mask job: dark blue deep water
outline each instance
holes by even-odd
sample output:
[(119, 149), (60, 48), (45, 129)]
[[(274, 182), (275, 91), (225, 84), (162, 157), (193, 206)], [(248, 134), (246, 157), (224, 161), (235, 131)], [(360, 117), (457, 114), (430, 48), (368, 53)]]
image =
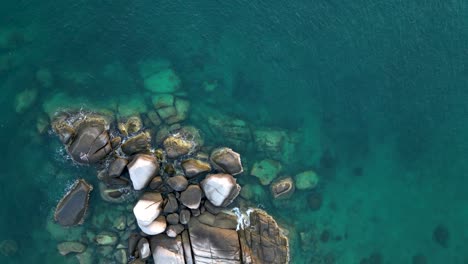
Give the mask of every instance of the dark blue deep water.
[[(53, 239), (47, 226), (57, 202), (77, 176), (95, 180), (94, 169), (74, 165), (68, 161), (57, 138), (48, 129), (48, 115), (60, 107), (105, 108), (115, 110), (117, 105), (126, 103), (135, 97), (149, 102), (139, 71), (139, 64), (148, 59), (168, 61), (182, 83), (182, 88), (191, 104), (188, 122), (204, 131), (205, 142), (226, 143), (222, 135), (205, 131), (210, 116), (220, 113), (232, 119), (243, 119), (252, 130), (280, 131), (294, 138), (292, 150), (280, 149), (282, 175), (293, 175), (313, 169), (321, 179), (314, 190), (297, 190), (286, 204), (273, 202), (267, 187), (260, 185), (258, 180), (247, 172), (238, 177), (241, 185), (256, 186), (261, 190), (251, 199), (273, 215), (290, 234), (292, 263), (468, 263), (468, 2), (460, 0), (369, 1), (301, 0), (273, 1), (153, 1), (89, 0), (59, 1), (6, 0), (0, 3), (0, 145), (2, 149), (2, 166), (0, 170), (0, 244), (0, 263), (78, 263), (74, 256), (62, 257), (57, 253), (56, 244), (67, 238)], [(247, 147), (239, 150), (247, 167), (266, 156)], [(313, 208), (317, 198), (323, 200), (320, 209)], [(99, 194), (95, 192), (91, 202), (100, 203)], [(207, 88), (207, 83), (214, 85), (214, 89)]]

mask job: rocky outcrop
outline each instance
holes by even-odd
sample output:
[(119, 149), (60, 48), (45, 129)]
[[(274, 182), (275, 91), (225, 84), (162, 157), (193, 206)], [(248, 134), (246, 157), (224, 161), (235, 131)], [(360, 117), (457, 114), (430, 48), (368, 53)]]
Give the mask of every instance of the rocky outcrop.
[(184, 255), (184, 248), (182, 244), (182, 239), (180, 235), (174, 238), (171, 238), (162, 234), (152, 237), (150, 242), (154, 263), (182, 264), (186, 263)]
[(81, 179), (76, 181), (69, 192), (62, 198), (58, 204), (54, 215), (54, 219), (62, 226), (71, 226), (83, 223), (86, 212), (88, 207), (89, 195), (93, 188), (93, 187), (84, 180)]

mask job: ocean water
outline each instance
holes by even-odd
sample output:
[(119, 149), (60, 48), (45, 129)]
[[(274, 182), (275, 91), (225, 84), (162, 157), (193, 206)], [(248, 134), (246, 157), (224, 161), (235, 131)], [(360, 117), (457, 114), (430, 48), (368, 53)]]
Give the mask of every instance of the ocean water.
[[(248, 171), (238, 178), (241, 185), (259, 186), (264, 195), (257, 194), (251, 201), (272, 214), (290, 234), (292, 263), (468, 263), (468, 103), (468, 2), (459, 0), (375, 1), (364, 0), (341, 2), (331, 0), (259, 1), (108, 1), (5, 1), (0, 3), (0, 145), (3, 149), (0, 183), (1, 214), (0, 221), (0, 241), (7, 241), (12, 246), (0, 250), (0, 263), (77, 263), (74, 257), (62, 257), (57, 253), (56, 243), (47, 227), (51, 211), (74, 180), (80, 176), (95, 182), (94, 168), (73, 165), (67, 158), (57, 138), (39, 121), (48, 119), (47, 114), (59, 105), (114, 109), (115, 105), (147, 96), (138, 70), (140, 62), (151, 59), (168, 61), (182, 81), (182, 87), (192, 104), (188, 122), (204, 129), (211, 115), (221, 113), (232, 119), (244, 120), (252, 130), (281, 131), (294, 137), (292, 149), (281, 149), (282, 175), (293, 175), (313, 169), (321, 179), (314, 190), (297, 190), (286, 203), (272, 201), (266, 186), (262, 186)], [(240, 152), (247, 167), (266, 157), (247, 147)], [(28, 106), (18, 111), (18, 95), (26, 90), (35, 95)], [(205, 142), (226, 143), (222, 136), (204, 131)], [(438, 226), (448, 233), (445, 242), (437, 241), (433, 235)], [(91, 215), (100, 205), (99, 193), (93, 192)], [(321, 208), (314, 210), (313, 205), (317, 198), (322, 200)], [(207, 89), (206, 83), (214, 84), (214, 90)]]

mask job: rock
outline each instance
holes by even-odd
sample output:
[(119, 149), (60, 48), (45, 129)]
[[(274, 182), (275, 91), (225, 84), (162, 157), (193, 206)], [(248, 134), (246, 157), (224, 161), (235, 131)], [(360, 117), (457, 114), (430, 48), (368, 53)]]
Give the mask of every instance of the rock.
[(159, 215), (161, 211), (162, 207), (163, 199), (160, 193), (146, 192), (141, 197), (133, 209), (133, 212), (137, 221), (139, 225), (147, 226), (151, 224)]
[(182, 134), (174, 134), (165, 139), (163, 143), (165, 149), (167, 154), (167, 157), (172, 159), (180, 157), (180, 156), (189, 154), (194, 148), (195, 146), (193, 142), (188, 140), (187, 140), (180, 135)]
[(253, 132), (254, 141), (257, 151), (261, 152), (272, 158), (277, 158), (280, 153), (281, 155), (284, 142), (286, 141), (288, 134), (284, 131), (278, 130), (274, 130), (270, 128), (264, 129), (258, 129)]
[(216, 169), (222, 172), (230, 174), (235, 175), (239, 174), (243, 172), (243, 167), (241, 161), (240, 155), (229, 148), (224, 147), (222, 148), (218, 148), (212, 151), (210, 158), (210, 160), (213, 164)]
[(139, 255), (138, 255), (140, 259), (145, 260), (149, 258), (151, 254), (150, 246), (149, 241), (145, 238), (141, 238), (138, 242), (137, 247)]
[(104, 121), (100, 120), (92, 120), (88, 121), (81, 122), (76, 131), (76, 136), (69, 147), (68, 146), (68, 151), (71, 157), (76, 161), (80, 163), (87, 163), (85, 164), (95, 163), (103, 159), (111, 152), (112, 148), (110, 143), (108, 131), (107, 132), (106, 127)]
[(182, 98), (177, 98), (175, 102), (176, 115), (174, 116), (169, 117), (166, 121), (168, 124), (172, 124), (184, 121), (187, 118), (190, 106), (190, 102), (188, 100), (180, 99)]
[(176, 213), (172, 213), (168, 215), (167, 214), (166, 220), (168, 223), (169, 224), (174, 225), (179, 223), (179, 215)]
[(144, 226), (139, 223), (139, 221), (137, 221), (138, 226), (139, 226), (142, 231), (143, 232), (148, 235), (156, 235), (164, 232), (166, 228), (167, 224), (164, 216), (161, 215), (154, 221), (149, 225), (148, 226)]
[(150, 242), (151, 246), (151, 250), (153, 254), (154, 263), (182, 264), (186, 264), (184, 257), (184, 248), (182, 244), (182, 240), (180, 236), (173, 238), (161, 234), (156, 236), (152, 237)]
[(147, 116), (148, 118), (154, 126), (158, 127), (162, 123), (161, 119), (157, 113), (157, 112), (153, 110), (149, 110), (151, 111), (148, 111)]
[(153, 95), (152, 102), (155, 109), (159, 109), (163, 108), (170, 107), (174, 106), (175, 97), (171, 94), (158, 94), (154, 96)]
[(236, 117), (220, 114), (208, 116), (208, 123), (212, 132), (216, 135), (223, 139), (223, 142), (232, 146), (236, 149), (241, 150), (247, 150), (248, 142), (252, 142), (252, 138), (250, 126), (243, 120), (235, 118)]
[(197, 219), (202, 223), (211, 226), (215, 226), (219, 228), (228, 229), (236, 229), (238, 224), (236, 215), (221, 212), (221, 213), (216, 214), (212, 214), (208, 212), (206, 212), (197, 217)]
[(188, 184), (188, 180), (183, 176), (179, 175), (177, 176), (171, 177), (167, 180), (167, 184), (174, 190), (178, 192), (184, 191), (187, 188)]
[(245, 199), (250, 200), (256, 201), (258, 202), (263, 200), (266, 199), (266, 194), (264, 189), (261, 185), (257, 184), (247, 184), (242, 187), (240, 194), (241, 197)]
[(107, 186), (111, 188), (124, 188), (130, 185), (130, 181), (126, 178), (122, 177), (114, 177), (116, 178), (108, 177), (109, 176), (105, 177), (102, 180), (106, 185)]
[(37, 97), (38, 91), (37, 93), (37, 89), (26, 89), (16, 95), (15, 102), (15, 111), (18, 113), (22, 113), (31, 107), (31, 106), (35, 101)]
[(149, 188), (153, 190), (158, 190), (163, 184), (164, 186), (164, 184), (163, 180), (161, 176), (158, 176), (154, 177), (151, 181), (149, 185)]
[(312, 189), (316, 187), (319, 181), (319, 177), (318, 176), (314, 171), (310, 170), (298, 174), (295, 176), (296, 188), (300, 190), (308, 190)]
[(242, 263), (269, 263), (278, 264), (289, 263), (289, 243), (287, 237), (284, 235), (274, 219), (265, 212), (256, 208), (250, 215), (250, 226), (243, 230), (239, 230), (239, 234), (242, 256)]
[(159, 165), (155, 157), (150, 155), (142, 154), (137, 154), (134, 158), (127, 166), (133, 184), (134, 190), (140, 190), (146, 187), (151, 180), (156, 174), (159, 170)]
[(14, 240), (8, 239), (6, 240), (2, 240), (0, 243), (0, 252), (3, 256), (8, 257), (14, 256), (18, 251), (18, 245), (16, 241)]
[[(213, 226), (202, 223), (196, 217), (192, 217), (190, 220), (188, 229), (191, 243), (194, 261), (196, 263), (241, 263), (240, 247), (238, 234), (235, 229), (226, 229), (217, 227), (215, 222)], [(258, 262), (262, 264), (267, 262)]]
[(86, 212), (88, 207), (89, 195), (93, 188), (93, 187), (84, 180), (79, 178), (74, 184), (70, 190), (59, 202), (55, 211), (54, 218), (60, 225), (65, 226), (71, 226), (83, 223)]
[(235, 199), (239, 193), (242, 188), (236, 183), (236, 179), (232, 176), (228, 174), (211, 174), (206, 177), (200, 184), (207, 198), (213, 205), (225, 207), (231, 203)]
[(251, 171), (251, 175), (257, 177), (262, 185), (267, 185), (271, 183), (278, 175), (281, 171), (282, 167), (280, 163), (276, 161), (268, 159), (259, 162), (255, 162)]
[(58, 244), (57, 247), (60, 254), (64, 256), (69, 254), (70, 253), (81, 253), (85, 251), (86, 247), (85, 245), (79, 242), (74, 241), (71, 241), (67, 242), (63, 242)]
[(182, 160), (181, 164), (184, 171), (186, 177), (190, 178), (194, 177), (203, 173), (206, 173), (211, 171), (211, 167), (209, 163), (195, 159), (187, 159), (183, 161)]
[(46, 88), (50, 88), (53, 85), (54, 79), (49, 69), (45, 68), (40, 68), (36, 73), (35, 78), (36, 76), (36, 80), (42, 87)]
[(144, 87), (148, 90), (152, 92), (159, 93), (174, 93), (180, 88), (181, 82), (179, 78), (172, 69), (166, 69), (159, 72), (153, 74), (144, 79)]
[(120, 176), (127, 165), (128, 164), (128, 160), (123, 158), (116, 158), (110, 165), (108, 171), (108, 175), (111, 177), (116, 177)]
[(117, 137), (112, 138), (110, 142), (111, 144), (112, 149), (116, 149), (120, 146), (122, 141), (121, 137), (117, 136)]
[(97, 244), (101, 246), (116, 245), (118, 241), (118, 236), (115, 234), (111, 232), (107, 232), (106, 231), (99, 233), (94, 239), (94, 240)]
[(121, 215), (119, 216), (113, 220), (113, 228), (114, 228), (119, 231), (122, 231), (126, 229), (126, 219), (125, 215)]
[(222, 207), (215, 206), (208, 200), (206, 200), (204, 204), (204, 206), (208, 212), (212, 213), (213, 214), (217, 214), (221, 212), (221, 211), (225, 209)]
[(280, 179), (273, 182), (270, 186), (270, 190), (273, 196), (273, 198), (278, 199), (286, 199), (290, 197), (291, 197), (295, 190), (294, 180), (290, 177), (285, 177), (287, 178)]
[(150, 143), (151, 141), (151, 137), (149, 132), (144, 132), (130, 138), (121, 145), (121, 148), (124, 153), (128, 155), (135, 155), (133, 154), (148, 152), (151, 147)]
[(185, 225), (186, 224), (190, 221), (190, 217), (191, 215), (190, 211), (186, 209), (182, 209), (180, 212), (179, 219), (180, 217), (180, 223)]
[(124, 120), (123, 120), (118, 124), (118, 128), (121, 134), (125, 135), (123, 136), (127, 136), (136, 132), (140, 131), (143, 126), (143, 123), (139, 115), (135, 115), (129, 117)]
[(134, 197), (135, 192), (131, 186), (121, 187), (109, 187), (105, 184), (101, 182), (99, 185), (100, 195), (102, 199), (108, 202), (113, 203), (122, 203), (133, 199)]
[(157, 112), (160, 118), (164, 120), (167, 120), (169, 118), (177, 115), (177, 111), (175, 107), (173, 106), (168, 106), (170, 107), (161, 108), (157, 110)]
[(174, 194), (170, 193), (171, 194), (168, 194), (166, 205), (164, 207), (164, 213), (173, 213), (177, 211), (178, 209), (178, 203), (176, 198)]
[(54, 131), (59, 137), (60, 141), (64, 144), (68, 144), (74, 137), (76, 133), (75, 134), (75, 129), (69, 124), (61, 120), (54, 120), (52, 124), (52, 128)]
[(138, 233), (131, 233), (128, 240), (128, 249), (127, 251), (130, 256), (136, 257), (136, 252), (138, 243), (141, 237)]
[(166, 233), (168, 237), (174, 238), (180, 234), (184, 230), (184, 226), (180, 224), (177, 224), (173, 225), (169, 225), (166, 230)]
[(114, 259), (117, 263), (118, 264), (127, 264), (127, 254), (125, 250), (123, 249), (117, 249), (114, 254)]
[(78, 259), (79, 264), (93, 264), (94, 262), (94, 251), (89, 248), (84, 252), (76, 255), (77, 261)]
[(199, 186), (197, 185), (190, 185), (186, 190), (182, 192), (180, 197), (179, 199), (182, 204), (187, 207), (191, 209), (197, 209), (200, 205), (201, 200), (202, 196), (202, 192)]

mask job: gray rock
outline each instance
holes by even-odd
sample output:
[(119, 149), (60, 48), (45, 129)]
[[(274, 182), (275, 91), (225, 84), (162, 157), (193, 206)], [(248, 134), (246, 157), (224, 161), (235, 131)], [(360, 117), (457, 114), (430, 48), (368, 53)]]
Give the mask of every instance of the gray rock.
[(241, 260), (239, 238), (235, 229), (226, 229), (217, 227), (215, 222), (212, 226), (200, 222), (197, 217), (192, 217), (189, 223), (189, 233), (192, 249), (194, 261), (196, 263), (219, 263), (240, 264)]
[(180, 217), (180, 223), (183, 224), (188, 224), (189, 220), (190, 222), (191, 213), (190, 211), (186, 209), (182, 209), (180, 212), (179, 219)]
[(179, 214), (176, 213), (172, 213), (166, 216), (166, 222), (167, 220), (168, 224), (170, 224), (174, 225), (179, 223)]
[(202, 196), (202, 192), (199, 186), (197, 185), (190, 185), (186, 190), (182, 192), (179, 200), (180, 200), (182, 204), (191, 209), (197, 209), (200, 205), (201, 200)]
[(177, 224), (173, 225), (169, 225), (166, 230), (166, 233), (168, 237), (174, 238), (180, 234), (184, 230), (184, 226), (180, 224)]
[(150, 246), (149, 241), (145, 238), (144, 237), (139, 240), (137, 245), (138, 253), (138, 258), (145, 260), (149, 258), (151, 254)]
[(218, 206), (225, 207), (229, 205), (238, 195), (241, 189), (241, 187), (236, 183), (236, 179), (232, 176), (228, 174), (211, 174), (204, 179), (200, 184), (207, 198), (213, 205)]
[(149, 186), (150, 189), (158, 191), (164, 183), (162, 177), (158, 176), (157, 176), (153, 178), (150, 183)]
[(175, 238), (171, 238), (164, 234), (160, 234), (151, 238), (151, 249), (153, 256), (154, 263), (185, 264), (184, 257), (184, 250), (181, 237), (179, 236)]
[(124, 153), (128, 155), (133, 155), (139, 153), (144, 153), (148, 152), (151, 146), (150, 145), (151, 141), (151, 137), (149, 132), (144, 132), (130, 138), (121, 145), (121, 148)]
[(243, 172), (243, 168), (241, 160), (240, 155), (229, 148), (224, 147), (222, 148), (218, 148), (214, 150), (211, 154), (210, 159), (216, 169), (222, 172), (229, 173), (227, 174), (235, 175), (239, 174)]
[(67, 242), (63, 242), (58, 244), (57, 247), (60, 254), (65, 256), (71, 253), (81, 253), (85, 251), (86, 247), (85, 245), (79, 242), (75, 241), (69, 241)]
[(194, 142), (187, 140), (184, 138), (179, 134), (175, 134), (168, 137), (164, 140), (163, 144), (164, 148), (166, 151), (167, 157), (172, 159), (177, 158), (183, 155), (189, 154), (191, 151), (195, 146)]
[(86, 212), (88, 207), (89, 195), (93, 188), (93, 187), (84, 180), (79, 178), (74, 184), (70, 190), (59, 202), (55, 211), (54, 218), (60, 225), (65, 226), (71, 226), (83, 223)]
[(70, 146), (68, 147), (68, 151), (70, 155), (76, 162), (81, 163), (89, 164), (98, 162), (104, 158), (111, 152), (112, 148), (111, 146), (108, 132), (105, 127), (105, 124), (95, 121), (91, 122), (83, 121), (76, 130), (76, 135)]
[(178, 209), (178, 203), (176, 198), (174, 194), (170, 193), (172, 194), (168, 194), (166, 205), (164, 207), (164, 213), (173, 213), (177, 211)]
[(111, 177), (116, 177), (120, 176), (127, 165), (128, 164), (128, 160), (123, 158), (118, 158), (114, 160), (109, 167), (108, 171), (108, 175)]
[(184, 191), (187, 188), (188, 184), (188, 180), (183, 176), (179, 175), (177, 176), (171, 177), (167, 180), (167, 184), (174, 190), (178, 192)]
[(137, 233), (131, 233), (128, 240), (128, 250), (127, 252), (129, 256), (136, 256), (136, 252), (138, 241), (140, 240), (141, 236)]
[(221, 212), (224, 208), (222, 207), (215, 206), (208, 200), (206, 200), (204, 204), (204, 208), (209, 212), (213, 214), (217, 214)]
[(211, 165), (208, 163), (200, 160), (194, 159), (189, 159), (182, 161), (181, 165), (184, 171), (186, 177), (191, 178), (197, 176), (201, 174), (210, 172), (211, 170)]

